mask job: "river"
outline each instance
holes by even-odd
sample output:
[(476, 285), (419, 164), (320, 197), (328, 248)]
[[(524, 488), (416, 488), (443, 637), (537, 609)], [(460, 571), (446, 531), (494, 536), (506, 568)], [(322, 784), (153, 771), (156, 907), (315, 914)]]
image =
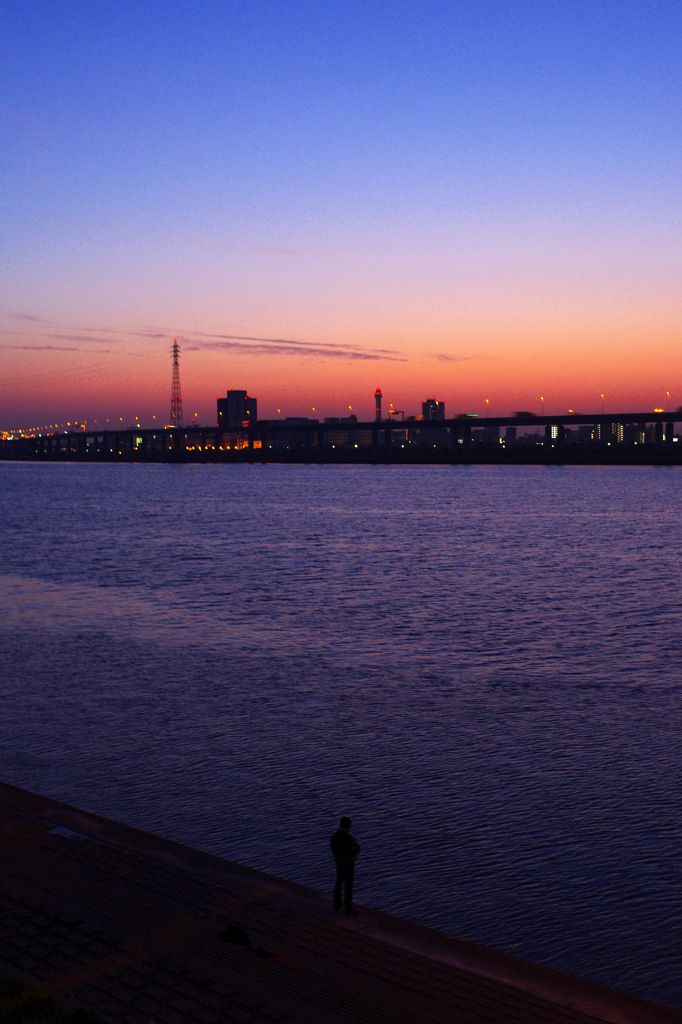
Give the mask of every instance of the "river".
[(327, 838), (347, 813), (362, 847), (355, 886), (359, 902), (682, 1009), (682, 668), (680, 596), (682, 468), (610, 467), (114, 465), (0, 463), (0, 636), (0, 776), (3, 780), (328, 892), (334, 873)]

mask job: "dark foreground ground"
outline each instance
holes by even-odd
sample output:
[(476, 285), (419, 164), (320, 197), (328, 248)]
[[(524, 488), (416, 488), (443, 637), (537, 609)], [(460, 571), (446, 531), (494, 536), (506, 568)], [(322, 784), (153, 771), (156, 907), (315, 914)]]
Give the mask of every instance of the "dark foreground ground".
[[(0, 783), (0, 970), (37, 986), (68, 1010), (82, 1008), (107, 1021), (135, 1024), (376, 1024), (547, 1024), (682, 1024), (680, 1013), (363, 908), (357, 917), (334, 916), (327, 896)], [(217, 938), (228, 925), (231, 942)]]

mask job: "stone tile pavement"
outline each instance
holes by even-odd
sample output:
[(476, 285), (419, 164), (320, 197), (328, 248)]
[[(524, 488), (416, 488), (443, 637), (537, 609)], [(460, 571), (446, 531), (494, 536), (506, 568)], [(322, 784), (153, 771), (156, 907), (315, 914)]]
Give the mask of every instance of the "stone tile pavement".
[[(364, 908), (358, 917), (335, 916), (321, 894), (0, 783), (0, 969), (40, 986), (67, 1008), (86, 1007), (106, 1021), (128, 1024), (447, 1024), (682, 1024), (682, 1014)], [(217, 938), (227, 924), (246, 932), (248, 946)]]

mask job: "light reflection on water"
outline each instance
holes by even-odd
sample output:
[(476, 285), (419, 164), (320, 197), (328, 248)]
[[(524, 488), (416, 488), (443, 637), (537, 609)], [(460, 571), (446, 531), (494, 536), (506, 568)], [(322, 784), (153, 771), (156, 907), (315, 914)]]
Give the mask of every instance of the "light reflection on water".
[(679, 471), (634, 468), (70, 466), (0, 464), (3, 680), (0, 684), (0, 773), (5, 780), (313, 886), (329, 889), (328, 835), (342, 812), (351, 814), (364, 849), (357, 876), (359, 900), (480, 942), (681, 1007), (682, 910), (680, 743)]

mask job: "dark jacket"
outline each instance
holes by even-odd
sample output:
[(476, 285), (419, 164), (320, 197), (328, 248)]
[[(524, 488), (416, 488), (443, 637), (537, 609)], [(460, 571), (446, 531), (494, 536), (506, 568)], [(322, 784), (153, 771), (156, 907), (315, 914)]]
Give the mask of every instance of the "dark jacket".
[(330, 844), (338, 868), (352, 868), (360, 851), (359, 845), (355, 839), (347, 830), (339, 828), (331, 837)]

